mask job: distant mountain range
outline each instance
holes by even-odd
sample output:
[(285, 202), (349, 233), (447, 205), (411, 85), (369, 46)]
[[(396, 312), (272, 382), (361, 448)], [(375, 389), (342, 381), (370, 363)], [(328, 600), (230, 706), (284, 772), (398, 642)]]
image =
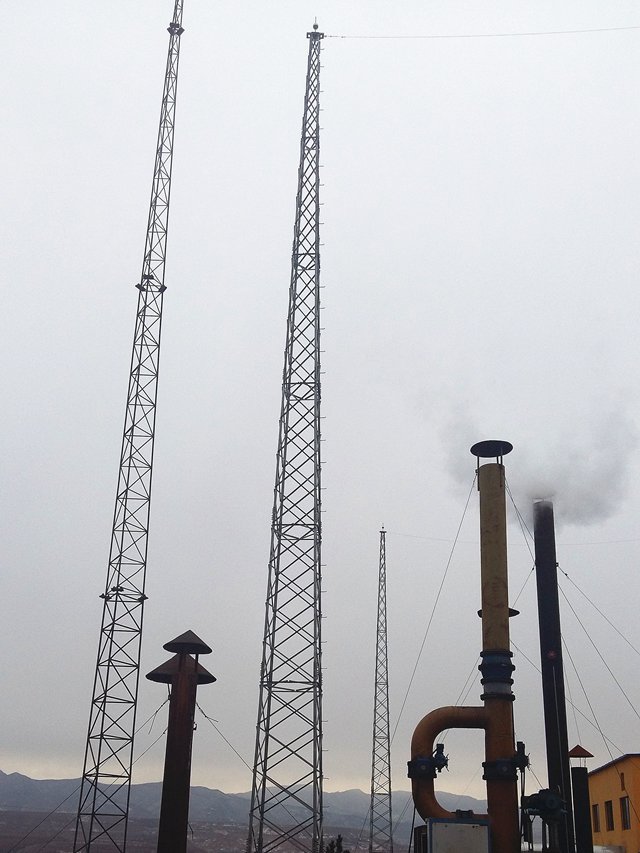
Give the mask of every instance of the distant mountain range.
[[(36, 780), (17, 773), (7, 774), (0, 771), (0, 811), (49, 812), (55, 810), (66, 813), (75, 813), (77, 806), (80, 780)], [(250, 805), (250, 793), (225, 793), (218, 790), (198, 786), (191, 788), (190, 809), (190, 820), (222, 825), (241, 826), (247, 825)], [(370, 795), (359, 790), (353, 789), (340, 792), (324, 792), (324, 822), (327, 827), (338, 827), (359, 830), (367, 819)], [(131, 817), (135, 819), (159, 818), (161, 783), (133, 784), (131, 794)], [(393, 818), (400, 836), (409, 836), (413, 812), (410, 792), (396, 790), (392, 797)], [(485, 811), (486, 803), (474, 798), (439, 792), (438, 797), (443, 806), (450, 809), (472, 810), (478, 813)], [(294, 807), (288, 806), (289, 811), (295, 811)]]

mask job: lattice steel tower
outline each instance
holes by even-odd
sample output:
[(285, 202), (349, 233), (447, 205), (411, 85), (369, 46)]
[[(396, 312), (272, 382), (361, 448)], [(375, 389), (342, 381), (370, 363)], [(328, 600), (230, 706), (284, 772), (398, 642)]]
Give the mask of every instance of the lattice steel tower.
[(274, 498), (265, 623), (248, 846), (250, 852), (276, 851), (286, 841), (299, 850), (319, 853), (322, 842), (321, 602), (320, 413), (319, 220), (319, 89), (321, 32), (308, 32), (309, 46), (292, 258), (292, 264)]
[(393, 853), (390, 747), (387, 636), (386, 575), (386, 533), (383, 527), (380, 534), (376, 656), (374, 704), (370, 821), (369, 853)]
[(74, 845), (74, 851), (90, 850), (95, 841), (100, 850), (125, 851), (126, 841), (145, 591), (145, 583), (163, 295), (173, 147), (180, 37), (182, 33), (183, 0), (175, 0), (173, 19), (168, 28), (170, 36), (145, 248), (140, 282), (136, 286), (139, 292), (117, 491), (105, 590), (101, 597), (104, 603)]

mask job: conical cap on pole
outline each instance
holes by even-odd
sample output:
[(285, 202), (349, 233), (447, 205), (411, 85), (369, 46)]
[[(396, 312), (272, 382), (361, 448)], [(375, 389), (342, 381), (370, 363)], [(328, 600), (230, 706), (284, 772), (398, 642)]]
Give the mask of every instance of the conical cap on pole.
[(166, 643), (163, 647), (167, 651), (180, 653), (193, 654), (208, 654), (212, 652), (212, 649), (192, 631), (189, 630), (184, 633), (173, 640)]
[[(171, 684), (174, 677), (185, 664), (185, 656), (182, 654), (177, 654), (146, 675), (146, 678), (155, 682)], [(192, 658), (186, 658), (187, 665), (191, 665), (197, 674), (197, 685), (216, 682), (216, 678)]]

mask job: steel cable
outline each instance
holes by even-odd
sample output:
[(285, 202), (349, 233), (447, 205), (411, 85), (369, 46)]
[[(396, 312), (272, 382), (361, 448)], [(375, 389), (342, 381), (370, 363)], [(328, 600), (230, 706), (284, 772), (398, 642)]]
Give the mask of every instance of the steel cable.
[[(70, 798), (77, 794), (81, 787), (81, 783), (69, 794), (53, 809), (40, 820), (33, 828), (17, 841), (15, 845), (8, 850), (7, 853), (14, 853), (24, 841), (64, 805)], [(152, 720), (151, 726), (158, 713), (168, 701), (168, 698), (136, 729), (136, 734)], [(76, 820), (76, 814), (53, 836), (46, 841), (44, 845), (37, 849), (42, 850), (62, 832), (71, 822)], [(145, 751), (134, 760), (133, 765), (148, 752), (157, 742), (164, 733), (164, 731)]]
[(431, 626), (444, 586), (451, 563), (473, 491), (476, 481), (476, 474), (473, 479), (464, 507), (462, 514), (444, 571), (435, 599), (432, 609), (409, 682), (393, 731), (390, 742), (393, 743), (411, 689)]

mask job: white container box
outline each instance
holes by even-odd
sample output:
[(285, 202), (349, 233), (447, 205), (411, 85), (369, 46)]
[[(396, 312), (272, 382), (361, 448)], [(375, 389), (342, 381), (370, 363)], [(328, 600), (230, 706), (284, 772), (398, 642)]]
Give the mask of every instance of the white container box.
[(420, 827), (416, 833), (415, 853), (489, 853), (489, 830), (486, 822), (467, 820), (453, 821), (429, 819), (424, 827)]

